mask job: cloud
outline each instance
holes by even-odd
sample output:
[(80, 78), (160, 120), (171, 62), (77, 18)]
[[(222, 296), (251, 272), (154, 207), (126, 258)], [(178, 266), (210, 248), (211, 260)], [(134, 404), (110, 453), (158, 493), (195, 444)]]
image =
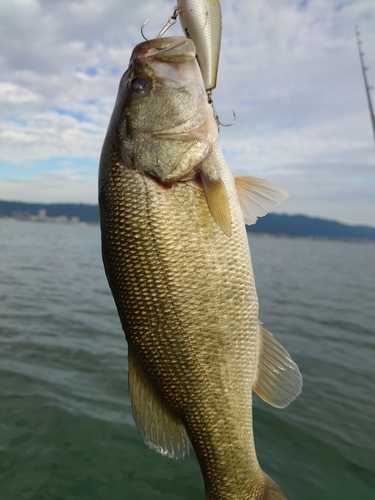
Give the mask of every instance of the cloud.
[(4, 82), (0, 82), (0, 102), (6, 102), (17, 105), (30, 102), (34, 102), (38, 101), (39, 97), (38, 95), (26, 88), (16, 84), (8, 83)]
[(97, 180), (89, 180), (84, 176), (80, 175), (76, 170), (59, 170), (40, 174), (27, 178), (7, 180), (0, 180), (0, 193), (7, 193), (6, 199), (17, 201), (21, 200), (25, 202), (41, 202), (52, 203), (57, 201), (63, 203), (97, 203)]
[[(375, 84), (375, 3), (371, 0), (316, 0), (312, 1), (270, 0), (227, 0), (221, 2), (223, 11), (223, 36), (217, 88), (214, 92), (215, 105), (223, 123), (231, 121), (233, 108), (238, 118), (235, 127), (221, 129), (220, 140), (233, 172), (261, 175), (286, 187), (290, 191), (289, 210), (330, 217), (332, 210), (342, 221), (375, 223), (375, 191), (374, 182), (375, 160), (374, 142), (363, 84), (354, 30), (357, 23), (360, 27), (370, 83)], [(159, 31), (173, 11), (174, 2), (170, 0), (135, 2), (128, 0), (16, 0), (2, 4), (0, 22), (0, 180), (0, 197), (8, 199), (17, 194), (20, 200), (49, 201), (96, 201), (96, 185), (83, 175), (84, 164), (91, 165), (98, 161), (103, 140), (116, 96), (119, 79), (126, 68), (132, 48), (141, 41), (140, 26), (147, 17), (151, 18), (144, 32), (151, 37)], [(69, 176), (62, 162), (55, 162), (57, 157), (72, 162)], [(181, 35), (179, 23), (170, 30), (170, 35)]]

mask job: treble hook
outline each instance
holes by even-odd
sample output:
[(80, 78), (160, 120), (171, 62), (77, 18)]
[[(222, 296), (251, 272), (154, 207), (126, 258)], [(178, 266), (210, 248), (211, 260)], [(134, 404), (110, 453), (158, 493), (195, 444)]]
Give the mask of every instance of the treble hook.
[(234, 110), (232, 110), (233, 116), (234, 118), (232, 122), (228, 124), (225, 124), (221, 123), (218, 115), (215, 108), (212, 97), (212, 92), (213, 91), (209, 90), (207, 92), (208, 102), (211, 106), (213, 111), (215, 121), (216, 121), (218, 128), (221, 126), (225, 127), (229, 127), (235, 124), (237, 120), (236, 114), (235, 114)]
[[(155, 39), (161, 38), (167, 30), (177, 22), (177, 18), (179, 14), (180, 10), (179, 7), (175, 6), (172, 16), (170, 16), (166, 24), (162, 29), (157, 35)], [(142, 24), (141, 29), (141, 34), (143, 38), (147, 41), (148, 41), (143, 32), (143, 28), (148, 24), (149, 18)]]

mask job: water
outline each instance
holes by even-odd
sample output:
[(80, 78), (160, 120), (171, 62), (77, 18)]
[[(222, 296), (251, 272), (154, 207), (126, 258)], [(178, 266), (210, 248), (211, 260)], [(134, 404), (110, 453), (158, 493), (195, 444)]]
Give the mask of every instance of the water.
[[(101, 264), (99, 227), (44, 224), (0, 220), (0, 500), (138, 500), (204, 500), (204, 487), (196, 457), (175, 461), (157, 455), (143, 444), (133, 423), (127, 389), (126, 345)], [(372, 500), (375, 493), (375, 245), (369, 244), (253, 236), (250, 241), (261, 307), (261, 319), (290, 352), (304, 374), (303, 394), (286, 410), (276, 410), (255, 397), (255, 439), (261, 465), (280, 485), (291, 500)]]

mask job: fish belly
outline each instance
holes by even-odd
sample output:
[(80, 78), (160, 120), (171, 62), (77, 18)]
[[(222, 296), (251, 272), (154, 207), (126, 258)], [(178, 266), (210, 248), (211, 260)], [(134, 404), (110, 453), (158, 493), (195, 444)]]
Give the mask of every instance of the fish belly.
[(222, 163), (220, 173), (228, 191), (232, 218), (232, 236), (228, 237), (217, 225), (209, 212), (203, 191), (190, 182), (178, 182), (168, 188), (140, 172), (118, 164), (103, 181), (100, 196), (103, 257), (108, 278), (131, 353), (163, 404), (183, 422), (200, 463), (206, 486), (207, 497), (213, 500), (259, 498), (247, 495), (262, 475), (256, 458), (253, 439), (251, 391), (255, 374), (258, 346), (258, 303), (245, 228), (240, 212), (231, 174)]

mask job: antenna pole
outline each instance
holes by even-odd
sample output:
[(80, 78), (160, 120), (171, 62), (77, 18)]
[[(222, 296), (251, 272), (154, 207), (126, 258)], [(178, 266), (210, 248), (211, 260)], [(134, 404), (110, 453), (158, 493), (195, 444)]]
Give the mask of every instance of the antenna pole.
[(361, 45), (362, 43), (359, 37), (360, 37), (360, 33), (358, 27), (357, 25), (355, 28), (359, 53), (364, 81), (366, 92), (368, 103), (370, 114), (374, 137), (374, 142), (375, 140), (375, 117), (371, 100), (370, 91), (373, 87), (368, 85), (366, 72), (369, 68), (365, 66), (363, 58), (364, 54), (361, 49)]

